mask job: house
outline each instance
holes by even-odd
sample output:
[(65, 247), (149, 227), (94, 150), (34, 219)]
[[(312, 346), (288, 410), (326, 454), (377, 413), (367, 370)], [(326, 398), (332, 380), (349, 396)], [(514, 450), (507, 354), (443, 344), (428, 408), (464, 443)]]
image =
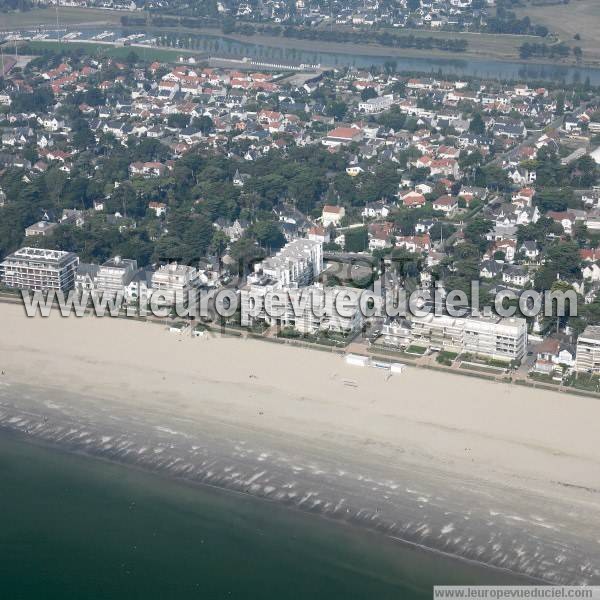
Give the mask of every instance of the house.
[(85, 218), (83, 210), (73, 209), (63, 209), (60, 221), (61, 224), (73, 224), (78, 227), (82, 227), (85, 222)]
[(329, 230), (323, 227), (318, 226), (314, 226), (309, 229), (307, 236), (308, 240), (324, 243), (330, 243), (330, 234)]
[(369, 247), (371, 250), (387, 248), (392, 245), (394, 226), (392, 222), (376, 222), (368, 226), (369, 243)]
[(596, 248), (592, 249), (580, 249), (579, 253), (581, 260), (587, 262), (594, 262), (600, 259), (600, 248)]
[(539, 254), (539, 250), (535, 241), (529, 240), (525, 240), (521, 245), (518, 250), (518, 252), (524, 255), (528, 261), (534, 261), (538, 258)]
[(322, 212), (321, 220), (323, 227), (328, 227), (331, 225), (338, 226), (345, 215), (345, 208), (340, 206), (324, 205)]
[(533, 198), (535, 194), (535, 190), (533, 188), (525, 187), (517, 191), (512, 194), (512, 204), (521, 208), (530, 207), (532, 204)]
[(360, 142), (363, 137), (363, 132), (360, 128), (354, 127), (338, 127), (328, 132), (327, 136), (322, 141), (323, 145), (330, 147), (334, 147), (347, 144), (354, 142)]
[(503, 282), (523, 287), (530, 281), (530, 277), (526, 270), (522, 266), (516, 265), (506, 265), (502, 272), (502, 278)]
[(245, 184), (247, 180), (251, 177), (249, 174), (241, 173), (236, 169), (232, 182), (235, 187), (237, 187), (242, 188)]
[(154, 202), (150, 202), (148, 206), (149, 210), (151, 210), (155, 213), (156, 217), (161, 217), (166, 215), (167, 209), (167, 205), (164, 203), (160, 202), (156, 202), (152, 201)]
[(25, 237), (41, 236), (44, 237), (50, 234), (59, 224), (45, 220), (42, 220), (29, 226), (25, 230)]
[(423, 219), (415, 223), (414, 229), (416, 233), (424, 233), (429, 232), (436, 222), (436, 220), (428, 219)]
[(576, 220), (575, 214), (571, 211), (549, 211), (546, 213), (546, 217), (551, 218), (554, 222), (559, 224), (562, 226), (565, 233), (569, 234), (571, 233)]
[(232, 223), (220, 218), (213, 224), (216, 229), (220, 230), (233, 242), (239, 240), (243, 235), (249, 225), (246, 221), (237, 219)]
[(359, 102), (358, 107), (359, 112), (367, 114), (377, 114), (384, 111), (389, 109), (393, 105), (394, 101), (393, 95), (390, 94), (375, 98), (372, 98), (364, 102)]
[(600, 281), (600, 266), (596, 262), (592, 262), (587, 264), (582, 270), (582, 276), (584, 280), (592, 281), (593, 282)]
[(378, 230), (373, 233), (369, 233), (369, 248), (371, 251), (381, 249), (383, 249), (392, 245), (390, 238), (390, 236), (386, 235), (386, 232), (382, 230)]
[(346, 168), (346, 172), (349, 176), (354, 177), (358, 176), (359, 175), (364, 172), (364, 169), (359, 165), (353, 165)]
[(503, 270), (503, 263), (493, 260), (485, 260), (481, 262), (480, 271), (480, 277), (487, 279), (492, 279), (501, 275)]
[(433, 209), (444, 213), (449, 216), (454, 213), (458, 206), (458, 202), (457, 198), (449, 195), (444, 195), (433, 201)]
[(562, 365), (569, 367), (574, 367), (576, 354), (573, 346), (569, 343), (561, 340), (555, 337), (550, 337), (543, 340), (536, 348), (536, 360), (533, 370), (540, 373), (551, 374)]
[(516, 253), (516, 245), (517, 243), (515, 239), (499, 239), (486, 251), (483, 257), (486, 260), (493, 259), (497, 253), (501, 253), (504, 257), (505, 262), (509, 263), (513, 263)]
[(95, 289), (95, 281), (99, 268), (99, 264), (89, 263), (78, 263), (77, 270), (75, 276), (75, 289), (80, 292), (86, 291), (89, 292)]
[(414, 253), (421, 253), (428, 252), (431, 248), (431, 242), (430, 235), (427, 233), (422, 235), (406, 236), (398, 236), (396, 239), (396, 246), (407, 250)]
[(379, 200), (379, 201), (368, 203), (363, 210), (361, 214), (363, 217), (372, 218), (378, 217), (385, 218), (389, 215), (390, 211), (389, 207), (387, 205), (383, 200)]
[(527, 134), (527, 130), (525, 126), (522, 122), (517, 123), (513, 122), (495, 122), (492, 128), (492, 134), (495, 136), (499, 136), (508, 138), (512, 140), (523, 139)]
[(434, 189), (433, 185), (432, 185), (425, 183), (421, 183), (415, 186), (415, 192), (416, 192), (423, 195), (431, 194), (432, 193)]
[(415, 191), (412, 191), (402, 196), (402, 201), (404, 206), (410, 208), (415, 208), (424, 206), (426, 202), (426, 199), (424, 195)]
[(514, 184), (518, 185), (527, 186), (535, 182), (537, 177), (536, 171), (518, 167), (511, 170), (509, 168), (507, 175)]

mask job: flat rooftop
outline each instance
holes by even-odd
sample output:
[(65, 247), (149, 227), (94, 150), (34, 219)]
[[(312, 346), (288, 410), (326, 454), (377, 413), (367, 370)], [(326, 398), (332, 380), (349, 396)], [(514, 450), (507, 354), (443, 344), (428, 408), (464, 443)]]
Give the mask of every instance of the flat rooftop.
[(78, 258), (74, 253), (65, 251), (49, 249), (26, 247), (24, 247), (5, 257), (5, 260), (37, 260), (52, 263), (58, 263)]
[(274, 256), (264, 259), (260, 265), (264, 268), (273, 269), (299, 259), (306, 258), (315, 247), (323, 245), (321, 242), (307, 239), (299, 239), (287, 244)]
[(600, 326), (587, 326), (584, 331), (580, 334), (579, 339), (586, 339), (600, 342)]

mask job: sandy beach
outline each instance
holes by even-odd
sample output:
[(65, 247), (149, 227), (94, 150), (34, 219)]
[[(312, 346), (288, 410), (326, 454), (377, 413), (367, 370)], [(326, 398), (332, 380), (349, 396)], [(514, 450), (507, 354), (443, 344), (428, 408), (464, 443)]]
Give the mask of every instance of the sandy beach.
[(21, 306), (1, 304), (0, 383), (0, 428), (20, 432), (82, 452), (257, 496), (375, 529), (402, 540), (555, 583), (600, 583), (600, 448), (597, 442), (600, 419), (600, 401), (408, 367), (402, 374), (346, 365), (339, 355), (258, 341), (215, 336), (202, 339), (169, 333), (164, 325), (105, 318), (26, 318)]

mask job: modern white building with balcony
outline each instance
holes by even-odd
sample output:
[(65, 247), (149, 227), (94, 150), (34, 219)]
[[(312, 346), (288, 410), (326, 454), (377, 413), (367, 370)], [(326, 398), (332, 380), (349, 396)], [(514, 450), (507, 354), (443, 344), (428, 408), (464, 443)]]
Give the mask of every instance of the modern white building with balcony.
[(13, 288), (40, 290), (61, 290), (65, 292), (73, 288), (79, 259), (77, 255), (71, 252), (38, 248), (24, 247), (7, 256), (0, 265), (0, 279), (3, 285)]
[(160, 293), (166, 305), (173, 305), (177, 302), (187, 302), (189, 293), (196, 289), (200, 282), (198, 269), (190, 266), (171, 263), (162, 266), (152, 274), (152, 293)]
[[(395, 346), (404, 346), (414, 344), (434, 349), (458, 353), (469, 353), (494, 359), (507, 361), (520, 360), (525, 356), (527, 345), (527, 321), (521, 318), (479, 317), (452, 317), (448, 315), (436, 315), (431, 313), (420, 317), (414, 316), (397, 324), (393, 322), (384, 325), (382, 332), (386, 343)], [(599, 337), (599, 365), (600, 369), (600, 335)]]
[(297, 239), (285, 245), (276, 255), (267, 258), (255, 265), (255, 274), (247, 279), (250, 284), (258, 280), (262, 277), (267, 277), (282, 286), (299, 287), (309, 285), (317, 278), (323, 269), (323, 242), (306, 239)]
[(586, 372), (594, 374), (600, 373), (600, 326), (589, 326), (579, 335), (577, 343), (575, 369), (579, 372)]
[(136, 260), (130, 259), (125, 259), (117, 256), (108, 260), (100, 266), (95, 278), (95, 287), (98, 291), (116, 296), (119, 293), (124, 295), (127, 287), (133, 278), (138, 269)]

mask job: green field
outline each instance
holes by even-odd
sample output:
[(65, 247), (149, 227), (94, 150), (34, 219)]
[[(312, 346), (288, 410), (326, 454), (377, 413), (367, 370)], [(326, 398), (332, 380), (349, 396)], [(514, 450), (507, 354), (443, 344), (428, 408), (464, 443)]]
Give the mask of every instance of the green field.
[[(600, 38), (597, 33), (600, 25), (600, 2), (596, 0), (572, 0), (567, 4), (561, 4), (541, 6), (535, 6), (529, 2), (525, 7), (514, 10), (519, 18), (529, 16), (533, 23), (545, 25), (552, 32), (556, 33), (561, 40), (571, 46), (580, 46), (584, 53), (584, 61), (600, 62)], [(577, 33), (582, 37), (580, 41), (573, 39)]]
[(177, 49), (149, 48), (126, 46), (114, 46), (107, 44), (101, 44), (90, 42), (64, 42), (60, 43), (55, 41), (33, 41), (27, 43), (23, 48), (22, 53), (41, 54), (45, 51), (52, 50), (56, 51), (59, 48), (69, 50), (83, 49), (87, 54), (94, 55), (110, 56), (117, 58), (126, 58), (131, 52), (135, 52), (142, 60), (165, 62), (176, 62), (179, 56), (198, 56), (195, 53)]
[[(465, 53), (455, 53), (437, 50), (404, 49), (392, 52), (390, 48), (369, 44), (333, 43), (259, 35), (249, 37), (233, 34), (226, 37), (244, 42), (267, 43), (286, 48), (311, 49), (319, 48), (325, 51), (346, 51), (350, 48), (358, 53), (366, 54), (379, 52), (383, 47), (391, 56), (399, 52), (402, 56), (438, 56), (448, 58), (486, 57), (507, 60), (519, 58), (519, 47), (526, 42), (543, 41), (534, 36), (481, 34), (469, 32), (459, 32), (397, 29), (389, 30), (396, 35), (413, 35), (419, 37), (426, 37), (467, 40), (469, 45)], [(596, 33), (600, 19), (600, 0), (572, 0), (569, 4), (538, 6), (527, 3), (524, 7), (514, 9), (519, 17), (529, 16), (534, 23), (544, 24), (570, 46), (582, 46), (585, 63), (600, 63), (600, 38)], [(87, 8), (65, 7), (59, 9), (60, 24), (71, 28), (78, 27), (108, 27), (120, 24), (121, 17), (134, 14), (139, 17), (142, 13)], [(56, 25), (56, 12), (54, 8), (46, 8), (17, 13), (2, 14), (0, 18), (0, 31), (6, 31)], [(221, 33), (219, 29), (160, 28), (164, 31), (175, 30), (182, 32), (216, 35)], [(576, 33), (581, 35), (582, 41), (573, 40)], [(344, 30), (346, 26), (336, 26), (340, 30)], [(556, 40), (554, 36), (548, 42)]]
[[(122, 10), (104, 10), (93, 8), (77, 8), (68, 6), (60, 8), (58, 14), (61, 25), (84, 25), (88, 26), (101, 25), (120, 25), (122, 16), (131, 14)], [(22, 12), (0, 13), (0, 31), (7, 31), (45, 25), (56, 25), (56, 10), (52, 8), (38, 8)]]
[[(515, 35), (506, 34), (498, 35), (485, 33), (465, 32), (456, 32), (435, 30), (419, 29), (398, 29), (389, 27), (384, 30), (399, 37), (410, 35), (417, 37), (440, 39), (453, 39), (466, 40), (469, 45), (467, 52), (463, 54), (479, 54), (483, 53), (489, 56), (493, 56), (499, 58), (518, 58), (518, 48), (525, 42), (537, 39), (533, 36)], [(353, 29), (344, 25), (337, 25), (333, 30), (346, 31), (350, 31)]]
[[(129, 13), (125, 11), (118, 11), (70, 7), (60, 7), (59, 12), (60, 24), (69, 26), (79, 24), (88, 26), (99, 25), (120, 24), (120, 17)], [(57, 17), (55, 8), (46, 8), (22, 12), (0, 13), (0, 30), (4, 31), (25, 28), (33, 28), (44, 25), (56, 26)]]

